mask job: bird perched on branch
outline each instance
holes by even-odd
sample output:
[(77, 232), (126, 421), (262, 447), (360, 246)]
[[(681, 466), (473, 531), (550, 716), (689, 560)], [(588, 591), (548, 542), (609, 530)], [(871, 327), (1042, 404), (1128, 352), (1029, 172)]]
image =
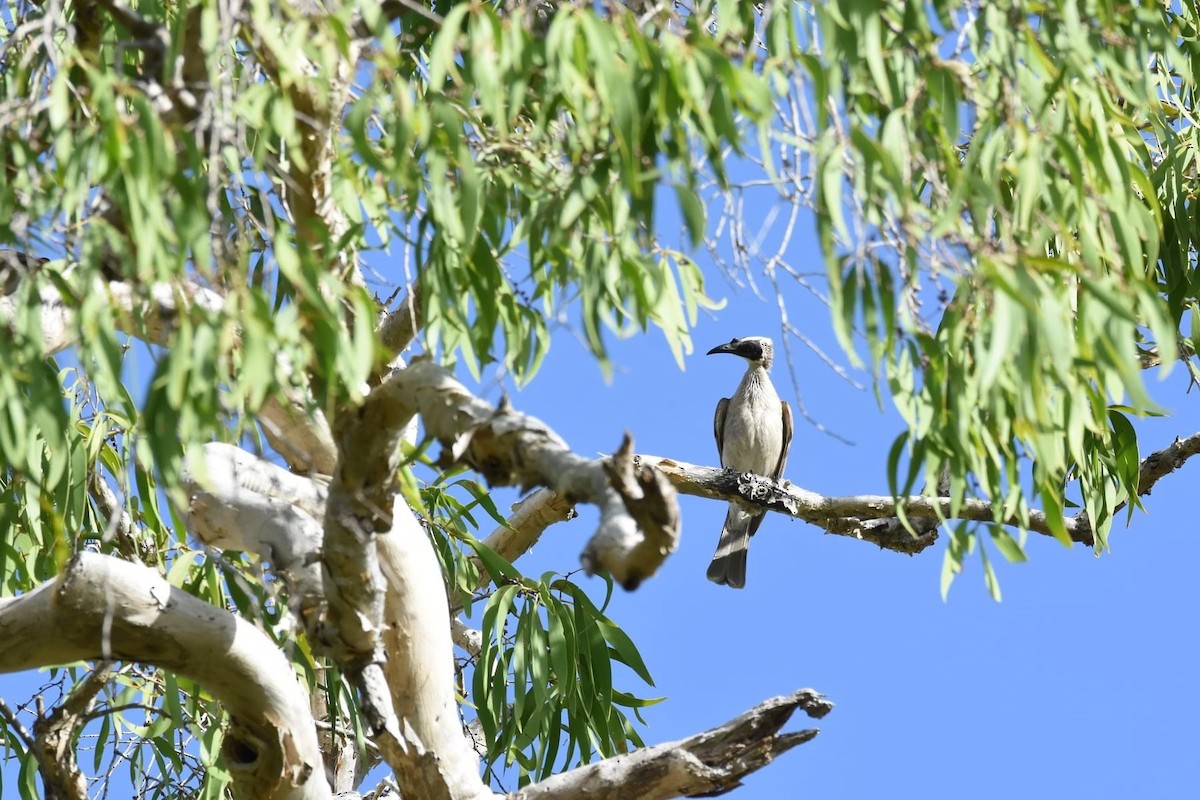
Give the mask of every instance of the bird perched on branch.
[[(770, 338), (755, 336), (730, 341), (711, 350), (707, 354), (727, 353), (743, 357), (747, 362), (747, 369), (733, 396), (718, 401), (714, 421), (714, 431), (722, 468), (779, 479), (783, 472), (793, 431), (792, 413), (789, 405), (779, 398), (768, 374), (773, 360), (773, 343)], [(754, 535), (765, 515), (764, 511), (754, 512), (737, 503), (730, 502), (718, 546), (707, 572), (707, 577), (716, 583), (740, 589), (745, 585), (747, 554), (750, 536)]]

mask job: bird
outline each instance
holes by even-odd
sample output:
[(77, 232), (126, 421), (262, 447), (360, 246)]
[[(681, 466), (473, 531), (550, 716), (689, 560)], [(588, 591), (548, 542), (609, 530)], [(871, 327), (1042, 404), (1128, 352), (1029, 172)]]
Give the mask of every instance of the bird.
[[(790, 406), (780, 399), (769, 377), (769, 372), (773, 359), (773, 342), (769, 337), (752, 336), (733, 339), (708, 351), (708, 355), (726, 353), (739, 356), (747, 361), (747, 369), (732, 397), (719, 399), (714, 418), (714, 433), (722, 468), (779, 479), (784, 470), (793, 433), (793, 420)], [(764, 511), (749, 511), (740, 503), (730, 502), (717, 548), (707, 571), (708, 580), (735, 588), (744, 588), (749, 540), (757, 530), (765, 515)]]

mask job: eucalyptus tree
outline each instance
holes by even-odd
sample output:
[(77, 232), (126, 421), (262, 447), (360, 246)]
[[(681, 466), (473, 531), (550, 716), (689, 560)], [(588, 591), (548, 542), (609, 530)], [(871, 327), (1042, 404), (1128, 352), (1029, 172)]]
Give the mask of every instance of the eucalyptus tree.
[[(32, 725), (0, 703), (5, 741), (24, 761), (18, 792), (82, 798), (90, 790), (74, 751), (86, 727), (100, 785), (128, 763), (143, 796), (331, 797), (383, 772), (373, 796), (490, 798), (493, 769), (516, 773), (519, 797), (672, 797), (725, 790), (816, 731), (780, 732), (796, 708), (819, 718), (831, 705), (809, 689), (766, 701), (721, 728), (646, 748), (629, 716), (648, 701), (612, 685), (614, 662), (649, 680), (635, 644), (573, 579), (525, 576), (514, 565), (544, 530), (586, 502), (601, 509), (597, 530), (581, 548), (581, 566), (630, 591), (649, 579), (677, 545), (679, 491), (751, 503), (902, 552), (920, 552), (949, 527), (944, 585), (973, 548), (1019, 559), (1028, 532), (1104, 549), (1113, 519), (1200, 448), (1195, 434), (1142, 458), (1134, 422), (1158, 409), (1143, 387), (1142, 369), (1194, 368), (1194, 12), (1182, 6), (1134, 7), (1104, 2), (875, 4), (352, 2), (339, 7), (249, 1), (119, 4), (115, 1), (7, 3), (0, 61), (0, 319), (0, 523), (0, 671), (59, 665)], [(576, 455), (548, 423), (474, 396), (454, 374), (499, 364), (518, 382), (533, 380), (550, 341), (547, 319), (566, 314), (602, 366), (607, 337), (658, 328), (681, 359), (706, 296), (698, 250), (733, 274), (777, 286), (794, 279), (826, 296), (849, 362), (866, 362), (908, 423), (892, 450), (890, 494), (830, 498), (763, 478), (640, 455), (613, 419), (614, 455), (598, 461)], [(796, 228), (815, 213), (827, 270), (817, 283), (788, 250)], [(503, 517), (482, 484), (541, 487)], [(664, 235), (655, 212), (665, 202), (680, 209), (684, 231)], [(782, 345), (805, 340), (780, 301)], [(479, 630), (459, 616), (476, 608)]]

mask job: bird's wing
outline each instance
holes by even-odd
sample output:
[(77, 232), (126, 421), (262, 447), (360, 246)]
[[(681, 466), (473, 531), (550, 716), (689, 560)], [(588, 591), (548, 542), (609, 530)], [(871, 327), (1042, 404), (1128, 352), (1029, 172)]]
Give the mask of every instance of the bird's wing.
[(716, 407), (714, 418), (714, 432), (720, 464), (724, 468), (724, 433), (727, 410), (730, 402), (729, 398), (721, 398)]
[(782, 475), (787, 461), (788, 453), (793, 434), (793, 422), (792, 413), (789, 404), (785, 401), (781, 402), (782, 412), (782, 445), (778, 461), (772, 474), (772, 478), (779, 479)]

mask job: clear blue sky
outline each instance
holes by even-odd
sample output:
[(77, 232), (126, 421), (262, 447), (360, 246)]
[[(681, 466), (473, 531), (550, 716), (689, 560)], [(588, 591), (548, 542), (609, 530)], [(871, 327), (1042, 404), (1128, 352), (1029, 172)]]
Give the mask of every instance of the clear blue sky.
[[(915, 557), (899, 555), (773, 514), (761, 527), (750, 550), (747, 588), (739, 592), (709, 583), (704, 576), (725, 511), (720, 503), (682, 496), (683, 534), (680, 548), (657, 576), (632, 593), (618, 593), (609, 613), (637, 642), (665, 702), (648, 710), (647, 744), (681, 738), (725, 721), (768, 697), (808, 686), (824, 693), (837, 704), (816, 738), (753, 776), (732, 796), (745, 800), (896, 797), (1010, 799), (1014, 797), (1200, 798), (1200, 768), (1195, 721), (1200, 716), (1199, 651), (1189, 618), (1196, 605), (1194, 492), (1200, 464), (1190, 464), (1160, 483), (1129, 529), (1117, 523), (1109, 552), (1099, 558), (1033, 533), (1027, 543), (1028, 564), (1008, 565), (995, 553), (1004, 600), (989, 599), (976, 555), (943, 603), (937, 590), (944, 541)], [(609, 385), (579, 343), (560, 334), (537, 380), (511, 397), (517, 408), (545, 419), (581, 454), (611, 452), (627, 427), (641, 452), (715, 465), (711, 423), (715, 401), (733, 390), (743, 369), (738, 358), (703, 354), (733, 336), (779, 335), (775, 308), (713, 274), (709, 287), (729, 305), (695, 329), (695, 351), (681, 373), (658, 333), (613, 344), (615, 375)], [(854, 389), (801, 345), (795, 354), (805, 402), (815, 419), (856, 443), (851, 447), (799, 420), (785, 477), (802, 487), (826, 494), (887, 493), (886, 456), (901, 423), (889, 405), (880, 410), (871, 392)], [(1175, 416), (1138, 425), (1144, 454), (1200, 429), (1195, 397), (1185, 394), (1186, 372), (1179, 368), (1164, 383), (1149, 375), (1153, 393)], [(532, 554), (518, 564), (528, 574), (574, 568), (596, 518), (587, 512), (579, 519), (550, 528)], [(799, 289), (788, 297), (789, 313), (809, 336), (835, 354), (828, 311)], [(795, 394), (781, 364), (775, 382), (787, 400)], [(623, 686), (645, 696), (635, 679)], [(814, 724), (797, 718), (790, 730)]]

